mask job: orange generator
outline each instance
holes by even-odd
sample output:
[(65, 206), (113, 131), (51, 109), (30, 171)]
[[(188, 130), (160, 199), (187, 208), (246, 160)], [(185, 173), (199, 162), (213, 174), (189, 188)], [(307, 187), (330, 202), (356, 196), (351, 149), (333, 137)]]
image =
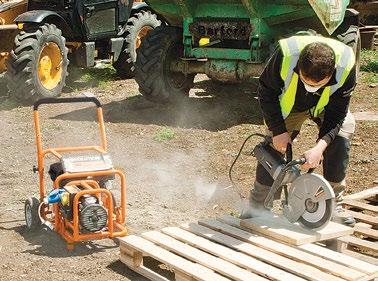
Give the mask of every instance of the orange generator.
[[(101, 103), (95, 97), (80, 97), (76, 98), (48, 98), (37, 101), (34, 105), (34, 119), (38, 161), (37, 167), (33, 166), (33, 171), (39, 173), (39, 199), (32, 197), (25, 201), (25, 217), (26, 225), (29, 230), (35, 230), (45, 225), (57, 232), (66, 240), (68, 249), (73, 249), (75, 242), (98, 239), (121, 237), (127, 235), (127, 230), (125, 226), (126, 210), (126, 193), (125, 176), (123, 172), (113, 168), (111, 157), (107, 152), (107, 143), (104, 125), (102, 107)], [(89, 102), (96, 104), (101, 146), (62, 147), (56, 148), (43, 148), (38, 107), (45, 104), (82, 103)], [(53, 155), (58, 161), (52, 164), (48, 172), (53, 183), (50, 192), (46, 193), (45, 182), (45, 159), (47, 155)], [(116, 177), (120, 179), (120, 204), (117, 206), (114, 194), (109, 189)]]

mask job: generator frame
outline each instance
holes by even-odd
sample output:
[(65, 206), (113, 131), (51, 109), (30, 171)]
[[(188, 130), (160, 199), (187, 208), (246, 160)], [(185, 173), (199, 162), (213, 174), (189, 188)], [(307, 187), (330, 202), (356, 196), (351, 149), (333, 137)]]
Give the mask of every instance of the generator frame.
[[(52, 225), (54, 231), (58, 232), (67, 242), (67, 249), (72, 250), (75, 242), (97, 239), (108, 238), (122, 237), (127, 235), (127, 228), (124, 226), (126, 218), (126, 182), (125, 175), (122, 171), (112, 168), (108, 170), (82, 172), (74, 173), (66, 172), (58, 176), (53, 183), (53, 189), (59, 189), (63, 180), (67, 181), (66, 185), (76, 185), (84, 188), (75, 195), (73, 203), (73, 220), (71, 221), (64, 217), (60, 211), (58, 204), (54, 204), (52, 210), (46, 205), (41, 208), (40, 216)], [(33, 168), (34, 172), (38, 172), (39, 176), (39, 190), (40, 202), (43, 202), (46, 197), (45, 180), (45, 156), (52, 155), (60, 161), (65, 153), (92, 151), (103, 153), (107, 153), (107, 142), (103, 117), (102, 105), (95, 97), (80, 97), (78, 98), (62, 98), (58, 99), (52, 98), (42, 99), (36, 102), (33, 109), (38, 161), (38, 166)], [(94, 146), (61, 147), (44, 149), (42, 145), (42, 136), (38, 109), (40, 105), (45, 104), (76, 103), (82, 103), (85, 102), (93, 102), (97, 107), (97, 115), (101, 145)], [(97, 197), (103, 204), (107, 211), (108, 217), (106, 226), (103, 230), (92, 233), (81, 233), (79, 225), (79, 199), (86, 195), (92, 195)], [(115, 204), (111, 192), (105, 188), (101, 188), (98, 182), (92, 179), (105, 176), (117, 176), (120, 180), (121, 198), (119, 207), (114, 208)]]

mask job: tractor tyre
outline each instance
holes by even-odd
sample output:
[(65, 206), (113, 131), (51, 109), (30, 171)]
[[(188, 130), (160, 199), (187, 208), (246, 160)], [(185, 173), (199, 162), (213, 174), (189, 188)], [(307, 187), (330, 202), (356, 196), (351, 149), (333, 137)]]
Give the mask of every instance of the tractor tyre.
[(137, 52), (137, 57), (135, 73), (135, 78), (139, 86), (139, 90), (144, 97), (151, 101), (159, 103), (164, 103), (178, 100), (188, 95), (190, 88), (193, 86), (194, 74), (185, 75), (182, 73), (170, 71), (170, 67), (171, 63), (180, 59), (183, 55), (183, 44), (182, 29), (171, 26), (160, 26), (148, 33)]
[(161, 25), (161, 21), (157, 19), (157, 16), (149, 11), (143, 11), (136, 13), (130, 17), (127, 23), (126, 28), (125, 37), (124, 48), (117, 61), (113, 63), (113, 66), (116, 70), (118, 76), (124, 79), (133, 78), (135, 69), (134, 65), (136, 61), (137, 56), (136, 51), (140, 46), (143, 38), (152, 30)]
[(41, 226), (41, 221), (38, 213), (39, 211), (39, 205), (40, 203), (38, 199), (34, 197), (33, 197), (26, 199), (24, 206), (25, 221), (27, 229), (31, 231), (38, 230)]
[(351, 25), (349, 27), (345, 27), (342, 25), (335, 31), (335, 35), (338, 40), (349, 46), (353, 49), (355, 55), (356, 61), (356, 78), (358, 77), (360, 68), (360, 62), (361, 44), (361, 40), (359, 28), (357, 26)]
[(62, 31), (52, 24), (45, 24), (30, 30), (22, 31), (16, 36), (14, 48), (11, 52), (7, 64), (7, 73), (6, 73), (8, 88), (15, 98), (28, 103), (33, 102), (43, 97), (49, 98), (59, 96), (65, 84), (65, 80), (68, 74), (67, 69), (69, 62), (67, 56), (68, 50), (65, 45), (65, 39), (62, 35)]

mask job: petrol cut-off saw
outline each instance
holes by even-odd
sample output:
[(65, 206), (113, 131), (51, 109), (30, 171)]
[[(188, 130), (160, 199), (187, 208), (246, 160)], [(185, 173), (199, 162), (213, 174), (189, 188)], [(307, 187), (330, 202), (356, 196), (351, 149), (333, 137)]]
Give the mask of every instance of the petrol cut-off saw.
[[(302, 226), (312, 229), (319, 229), (325, 227), (331, 219), (335, 208), (335, 195), (331, 186), (325, 178), (319, 174), (313, 173), (313, 168), (304, 173), (300, 171), (300, 166), (306, 162), (305, 158), (292, 160), (292, 149), (290, 143), (287, 149), (286, 158), (280, 153), (273, 148), (269, 142), (265, 140), (254, 147), (252, 154), (271, 176), (274, 181), (264, 202), (264, 208), (272, 209), (275, 194), (283, 189), (285, 197), (282, 201), (283, 215), (292, 223), (299, 222)], [(231, 177), (231, 170), (238, 157), (237, 157), (230, 169), (230, 179)], [(240, 155), (247, 138), (242, 147), (238, 155)], [(261, 136), (260, 134), (253, 134)]]

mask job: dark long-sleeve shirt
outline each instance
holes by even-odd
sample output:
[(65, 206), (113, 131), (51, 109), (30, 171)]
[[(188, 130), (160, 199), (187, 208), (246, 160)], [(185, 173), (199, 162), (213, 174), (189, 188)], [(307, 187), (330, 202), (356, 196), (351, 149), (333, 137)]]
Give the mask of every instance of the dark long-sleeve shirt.
[[(285, 125), (280, 106), (279, 97), (282, 93), (284, 86), (284, 82), (281, 78), (280, 73), (283, 55), (279, 47), (270, 59), (262, 74), (259, 79), (258, 96), (264, 119), (269, 129), (275, 136), (283, 133), (287, 131)], [(348, 110), (349, 103), (351, 95), (356, 83), (356, 69), (353, 67), (343, 86), (338, 89), (331, 96), (325, 109), (323, 122), (321, 124), (318, 138), (324, 140), (329, 144), (335, 137), (338, 133)], [(315, 93), (307, 92), (302, 81), (299, 78), (294, 105), (291, 112), (302, 112), (307, 111), (317, 104), (324, 87), (336, 84), (335, 72), (329, 82)], [(297, 66), (294, 71), (299, 75)]]

